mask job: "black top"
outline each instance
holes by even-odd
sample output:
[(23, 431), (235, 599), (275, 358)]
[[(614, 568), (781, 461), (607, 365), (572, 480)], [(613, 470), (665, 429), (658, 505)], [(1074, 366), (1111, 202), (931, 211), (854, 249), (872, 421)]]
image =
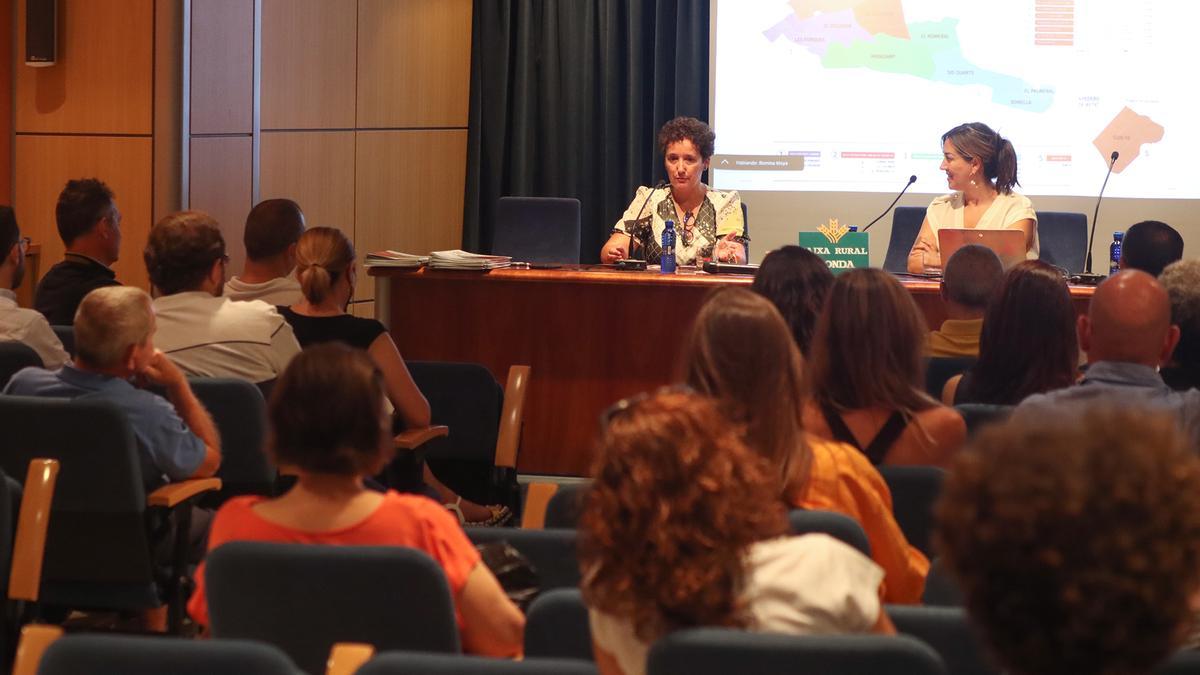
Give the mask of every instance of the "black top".
[(821, 403), (822, 412), (835, 440), (852, 445), (864, 454), (875, 465), (882, 464), (887, 452), (900, 436), (907, 426), (907, 422), (901, 412), (894, 411), (876, 435), (865, 448), (859, 443), (841, 417), (833, 407), (825, 403)]
[(298, 341), (303, 349), (312, 345), (332, 341), (340, 341), (353, 347), (366, 350), (379, 335), (386, 332), (386, 328), (377, 320), (357, 317), (347, 314), (332, 316), (313, 317), (299, 314), (285, 306), (278, 306), (278, 310), (292, 327)]
[(67, 253), (64, 260), (53, 266), (42, 278), (38, 284), (35, 294), (34, 308), (45, 316), (50, 325), (73, 326), (74, 315), (83, 297), (96, 288), (121, 285), (116, 281), (115, 273), (112, 269), (93, 259), (79, 254)]

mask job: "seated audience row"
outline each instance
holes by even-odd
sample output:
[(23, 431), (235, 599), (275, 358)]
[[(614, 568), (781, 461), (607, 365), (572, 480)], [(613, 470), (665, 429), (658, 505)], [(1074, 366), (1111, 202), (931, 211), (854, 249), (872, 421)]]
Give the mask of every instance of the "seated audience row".
[(13, 211), (10, 207), (0, 205), (0, 251), (4, 257), (0, 261), (0, 340), (11, 340), (24, 343), (34, 350), (48, 369), (58, 369), (70, 358), (61, 342), (43, 315), (35, 310), (18, 307), (16, 292), (25, 278), (26, 255), (30, 241), (27, 237), (22, 237)]

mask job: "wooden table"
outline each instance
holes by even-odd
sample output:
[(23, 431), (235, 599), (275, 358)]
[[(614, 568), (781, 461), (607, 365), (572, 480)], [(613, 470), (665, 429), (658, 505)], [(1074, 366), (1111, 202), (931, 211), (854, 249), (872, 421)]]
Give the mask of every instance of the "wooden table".
[[(510, 364), (532, 365), (519, 463), (522, 473), (587, 475), (599, 413), (616, 400), (675, 381), (681, 345), (694, 317), (709, 292), (724, 285), (750, 285), (750, 277), (715, 276), (697, 272), (662, 275), (655, 272), (624, 272), (598, 266), (577, 266), (553, 270), (516, 269), (473, 272), (370, 268), (369, 274), (376, 277), (376, 316), (387, 325), (406, 359), (477, 362), (486, 365), (503, 384)], [(938, 326), (946, 316), (936, 280), (902, 279), (932, 326)], [(1085, 311), (1093, 288), (1072, 287), (1078, 311)]]

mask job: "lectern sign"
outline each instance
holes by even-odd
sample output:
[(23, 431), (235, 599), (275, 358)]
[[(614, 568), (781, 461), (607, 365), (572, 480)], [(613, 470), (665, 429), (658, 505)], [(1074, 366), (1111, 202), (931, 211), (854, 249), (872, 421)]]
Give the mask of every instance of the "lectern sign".
[(799, 232), (799, 245), (810, 250), (823, 260), (835, 275), (845, 270), (869, 267), (869, 233), (852, 232), (848, 226), (841, 224), (834, 218), (827, 223), (817, 227), (817, 232)]

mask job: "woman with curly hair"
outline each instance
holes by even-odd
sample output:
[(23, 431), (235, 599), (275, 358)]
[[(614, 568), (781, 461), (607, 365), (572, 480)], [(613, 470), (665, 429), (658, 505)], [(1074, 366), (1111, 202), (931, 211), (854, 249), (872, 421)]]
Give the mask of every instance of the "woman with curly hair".
[(957, 412), (928, 396), (924, 390), (924, 354), (927, 336), (926, 324), (911, 296), (892, 275), (878, 269), (856, 269), (839, 275), (834, 283), (817, 324), (808, 372), (808, 384), (811, 397), (805, 408), (804, 425), (817, 436), (849, 444), (859, 449), (873, 464), (945, 466), (966, 440), (965, 422)]
[(1200, 462), (1173, 416), (1123, 405), (1099, 405), (1023, 415), (980, 432), (970, 452), (960, 454), (947, 478), (937, 510), (936, 546), (964, 595), (967, 611), (1001, 666), (1015, 675), (1135, 675), (1149, 673), (1184, 641), (1200, 603)]
[(923, 554), (909, 544), (894, 518), (890, 490), (880, 474), (861, 453), (847, 444), (823, 440), (805, 433), (801, 417), (804, 398), (801, 356), (782, 318), (769, 301), (744, 289), (726, 288), (714, 292), (699, 313), (683, 352), (684, 380), (691, 388), (719, 400), (721, 410), (742, 434), (742, 440), (769, 463), (776, 481), (774, 492), (788, 507), (836, 511), (857, 520), (869, 539), (872, 559), (884, 570), (883, 600), (893, 603), (919, 603), (930, 563)]
[[(740, 198), (736, 191), (718, 191), (701, 182), (714, 151), (715, 134), (709, 125), (693, 117), (678, 117), (664, 124), (658, 135), (658, 147), (663, 156), (669, 189), (641, 186), (621, 218), (613, 227), (610, 238), (601, 249), (601, 263), (611, 263), (635, 255), (644, 260), (655, 262), (660, 259), (662, 236), (667, 220), (674, 221), (677, 235), (675, 250), (678, 265), (695, 265), (706, 259), (715, 259), (724, 262), (741, 263), (746, 261), (746, 233)], [(631, 227), (633, 231), (633, 251), (629, 250)]]
[(604, 675), (642, 675), (649, 645), (668, 632), (688, 627), (715, 626), (798, 634), (894, 632), (878, 598), (882, 570), (855, 549), (822, 533), (788, 538), (786, 512), (774, 491), (776, 471), (742, 443), (736, 430), (726, 423), (715, 401), (685, 392), (661, 392), (646, 399), (617, 403), (600, 437), (593, 481), (581, 520), (580, 561), (584, 576), (582, 589), (589, 613), (597, 666)]
[(1078, 340), (1076, 330), (1076, 314), (1065, 279), (1055, 267), (1040, 261), (1025, 261), (1010, 269), (986, 310), (980, 338), (979, 359), (966, 373), (949, 378), (942, 392), (942, 401), (947, 404), (976, 403), (1016, 405), (1030, 395), (1070, 386), (1078, 377)]

